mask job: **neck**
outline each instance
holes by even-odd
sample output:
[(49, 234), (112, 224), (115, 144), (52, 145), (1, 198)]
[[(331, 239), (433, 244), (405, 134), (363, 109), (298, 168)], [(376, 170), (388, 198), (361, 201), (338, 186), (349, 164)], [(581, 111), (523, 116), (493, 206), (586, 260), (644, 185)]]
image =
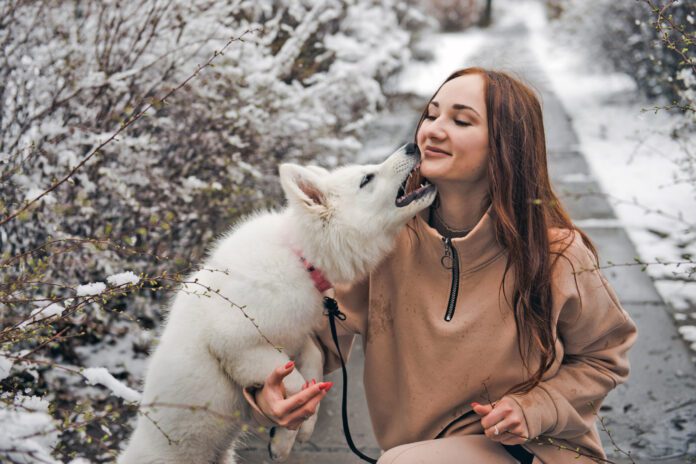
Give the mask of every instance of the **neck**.
[[(286, 230), (285, 239), (292, 249), (299, 250), (309, 263), (320, 269), (326, 279), (335, 285), (350, 283), (366, 275), (379, 264), (380, 258), (386, 255), (392, 248), (398, 229), (386, 231), (375, 235), (372, 240), (365, 240), (362, 231), (345, 226), (338, 232), (334, 224), (318, 224), (312, 221), (304, 221), (302, 215), (290, 210), (287, 214), (288, 221)], [(344, 239), (341, 241), (335, 239), (340, 236)]]
[(442, 188), (438, 185), (438, 200), (432, 208), (437, 208), (431, 216), (433, 220), (431, 226), (435, 227), (443, 236), (462, 236), (475, 227), (487, 209), (488, 204), (484, 204), (487, 191), (483, 189), (467, 189), (463, 192), (461, 187), (456, 189), (452, 188)]

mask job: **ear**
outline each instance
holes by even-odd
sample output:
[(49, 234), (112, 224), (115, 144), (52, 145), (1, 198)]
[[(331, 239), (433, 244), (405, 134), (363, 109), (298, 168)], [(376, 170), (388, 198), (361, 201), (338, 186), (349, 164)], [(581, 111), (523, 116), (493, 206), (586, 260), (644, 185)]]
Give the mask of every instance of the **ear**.
[(295, 164), (283, 163), (279, 168), (280, 181), (288, 202), (293, 202), (311, 210), (315, 210), (318, 212), (325, 210), (328, 206), (325, 194), (321, 186), (321, 176), (315, 171)]
[(320, 176), (328, 175), (329, 171), (326, 169), (320, 166), (312, 165), (308, 165), (310, 166), (306, 166), (306, 168), (312, 171)]

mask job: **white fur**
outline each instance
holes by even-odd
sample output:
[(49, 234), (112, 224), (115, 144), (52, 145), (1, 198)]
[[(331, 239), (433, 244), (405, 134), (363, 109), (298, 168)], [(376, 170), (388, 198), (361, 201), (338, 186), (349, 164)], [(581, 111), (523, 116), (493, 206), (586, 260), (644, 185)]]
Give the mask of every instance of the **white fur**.
[[(197, 283), (184, 284), (174, 300), (165, 330), (149, 364), (142, 402), (143, 410), (127, 448), (117, 461), (121, 464), (234, 462), (233, 446), (241, 433), (242, 423), (250, 420), (249, 408), (241, 394), (242, 388), (262, 384), (273, 369), (297, 358), (298, 368), (283, 381), (289, 394), (299, 391), (307, 378), (322, 378), (321, 356), (309, 336), (322, 320), (322, 297), (293, 250), (299, 250), (335, 284), (351, 282), (369, 272), (390, 251), (397, 232), (416, 213), (430, 204), (436, 195), (432, 192), (402, 208), (394, 206), (398, 188), (417, 161), (417, 155), (407, 155), (403, 147), (379, 165), (343, 167), (331, 172), (318, 168), (285, 164), (280, 167), (280, 178), (289, 205), (284, 211), (258, 213), (234, 228), (215, 244), (201, 270), (188, 279)], [(273, 459), (283, 460), (289, 454), (297, 432), (279, 428), (270, 446)], [(300, 428), (300, 437), (309, 438), (316, 420), (316, 414)], [(273, 345), (283, 347), (280, 352), (265, 340), (250, 321), (230, 301), (242, 307)], [(361, 189), (360, 182), (368, 172), (375, 178)], [(155, 409), (147, 406), (154, 403), (163, 404)], [(205, 288), (220, 292), (221, 297)]]

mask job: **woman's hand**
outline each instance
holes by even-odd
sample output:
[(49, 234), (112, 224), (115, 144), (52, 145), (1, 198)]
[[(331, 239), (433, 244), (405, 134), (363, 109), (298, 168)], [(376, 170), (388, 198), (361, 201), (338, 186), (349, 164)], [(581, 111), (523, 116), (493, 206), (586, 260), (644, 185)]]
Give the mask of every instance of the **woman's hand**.
[(503, 444), (510, 445), (525, 444), (530, 437), (528, 429), (523, 412), (517, 402), (507, 397), (503, 397), (498, 403), (484, 405), (477, 403), (471, 403), (475, 413), (481, 416), (481, 423), (484, 429), (486, 436), (492, 440)]
[(304, 386), (302, 391), (286, 398), (286, 392), (283, 383), (283, 378), (292, 372), (294, 368), (294, 363), (290, 362), (284, 366), (276, 368), (267, 378), (262, 388), (256, 391), (255, 398), (258, 406), (265, 415), (279, 426), (294, 430), (298, 429), (302, 423), (315, 413), (319, 403), (326, 395), (332, 386), (333, 382), (326, 382), (318, 383), (310, 381)]

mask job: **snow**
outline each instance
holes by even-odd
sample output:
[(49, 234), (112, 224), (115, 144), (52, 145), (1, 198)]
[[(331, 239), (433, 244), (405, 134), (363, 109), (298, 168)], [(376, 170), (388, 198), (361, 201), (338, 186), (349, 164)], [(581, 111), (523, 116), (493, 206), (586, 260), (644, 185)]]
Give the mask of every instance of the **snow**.
[[(43, 193), (46, 191), (46, 188), (32, 187), (26, 192), (25, 199), (28, 201), (32, 201), (39, 197)], [(40, 201), (44, 202), (48, 204), (56, 204), (56, 199), (50, 192), (42, 197)]]
[(472, 30), (464, 33), (442, 33), (429, 36), (428, 43), (431, 49), (435, 52), (434, 61), (411, 63), (406, 70), (399, 75), (396, 84), (397, 90), (403, 92), (411, 92), (420, 96), (429, 97), (434, 93), (442, 82), (455, 70), (463, 66), (469, 57), (475, 54), (485, 41), (485, 33), (478, 30)]
[(14, 361), (10, 359), (3, 355), (3, 353), (0, 353), (0, 381), (1, 381), (8, 377)]
[(14, 450), (2, 453), (10, 462), (21, 464), (26, 464), (39, 462), (46, 463), (58, 463), (50, 456), (50, 451), (58, 441), (58, 433), (52, 418), (48, 413), (49, 401), (35, 396), (26, 396), (19, 394), (14, 396), (13, 401), (8, 405), (4, 404), (8, 398), (5, 394), (0, 399), (0, 424), (2, 424), (2, 433), (0, 433), (0, 450)]
[(109, 389), (117, 396), (131, 402), (138, 402), (141, 398), (141, 394), (125, 385), (113, 377), (106, 368), (100, 367), (94, 367), (90, 368), (87, 368), (82, 371), (82, 375), (86, 378), (87, 382), (92, 385), (101, 385)]
[(136, 285), (141, 279), (131, 271), (127, 271), (125, 272), (109, 276), (106, 280), (110, 285), (115, 286), (120, 286), (125, 284), (129, 284)]
[(207, 183), (199, 179), (194, 176), (189, 176), (183, 182), (184, 186), (192, 190), (201, 189), (203, 189), (207, 187)]
[(679, 328), (680, 335), (681, 334), (684, 338), (685, 340), (692, 343), (696, 342), (696, 326), (683, 326)]
[(23, 328), (31, 323), (35, 322), (54, 316), (61, 316), (65, 309), (62, 305), (55, 303), (50, 303), (46, 305), (40, 305), (35, 308), (28, 319), (22, 322), (18, 327)]
[(679, 332), (685, 340), (691, 344), (690, 346), (692, 350), (696, 351), (696, 326), (683, 326), (679, 328)]
[(91, 296), (100, 294), (106, 290), (106, 285), (102, 282), (96, 282), (94, 283), (90, 283), (81, 285), (76, 288), (77, 296)]

